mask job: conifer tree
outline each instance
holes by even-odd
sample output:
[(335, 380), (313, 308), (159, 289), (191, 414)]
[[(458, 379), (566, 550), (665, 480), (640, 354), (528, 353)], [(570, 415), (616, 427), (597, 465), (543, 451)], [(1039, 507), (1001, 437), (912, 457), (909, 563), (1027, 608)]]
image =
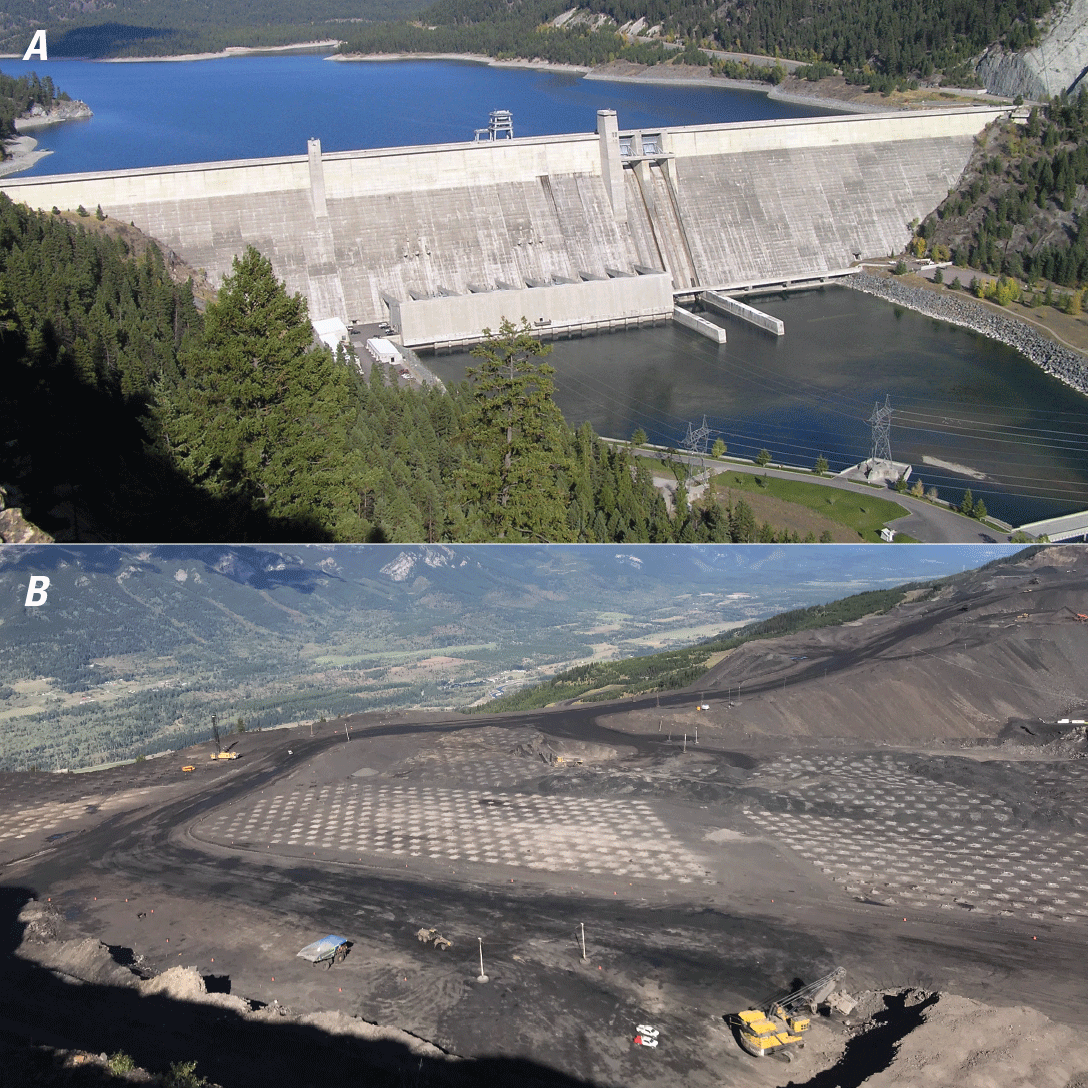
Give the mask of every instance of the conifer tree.
[(505, 318), (496, 334), (485, 328), (485, 341), (471, 352), (482, 363), (467, 370), (473, 402), (465, 417), (463, 435), (469, 452), (463, 470), (467, 495), (478, 510), (484, 532), (490, 539), (559, 541), (573, 538), (567, 515), (573, 464), (566, 438), (568, 432), (559, 409), (552, 399), (554, 369), (538, 361), (552, 350), (535, 337), (526, 319), (519, 328)]
[(730, 535), (733, 543), (749, 543), (756, 539), (757, 533), (757, 528), (754, 514), (751, 508), (743, 499), (739, 499), (733, 507), (730, 513)]
[(306, 301), (301, 295), (289, 296), (268, 262), (252, 245), (234, 266), (206, 315), (203, 344), (180, 359), (181, 380), (174, 388), (161, 387), (158, 414), (162, 432), (174, 456), (190, 477), (214, 496), (242, 499), (269, 516), (294, 520), (305, 535), (358, 540), (366, 527), (358, 515), (359, 489), (363, 482), (361, 458), (350, 450), (349, 435), (358, 415), (358, 388), (347, 363), (323, 347), (315, 349)]

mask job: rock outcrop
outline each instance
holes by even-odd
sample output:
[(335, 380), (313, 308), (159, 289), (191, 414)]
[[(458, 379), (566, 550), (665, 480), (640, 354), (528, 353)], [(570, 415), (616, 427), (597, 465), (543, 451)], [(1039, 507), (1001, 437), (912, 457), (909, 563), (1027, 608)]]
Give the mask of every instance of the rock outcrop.
[(48, 111), (38, 103), (34, 103), (23, 117), (14, 120), (15, 129), (20, 132), (72, 120), (86, 119), (93, 116), (91, 109), (85, 102), (78, 100), (61, 100), (57, 99)]
[(13, 488), (0, 486), (0, 543), (17, 544), (29, 544), (52, 543), (54, 538), (26, 520), (19, 508), (8, 506), (9, 502), (18, 501), (18, 492)]
[(1085, 84), (1088, 71), (1088, 0), (1060, 0), (1053, 15), (1045, 25), (1039, 46), (1014, 53), (1007, 52), (999, 45), (991, 46), (982, 56), (976, 68), (977, 74), (991, 93), (1011, 96), (1022, 95), (1027, 99), (1041, 99), (1058, 94), (1064, 90), (1074, 94)]

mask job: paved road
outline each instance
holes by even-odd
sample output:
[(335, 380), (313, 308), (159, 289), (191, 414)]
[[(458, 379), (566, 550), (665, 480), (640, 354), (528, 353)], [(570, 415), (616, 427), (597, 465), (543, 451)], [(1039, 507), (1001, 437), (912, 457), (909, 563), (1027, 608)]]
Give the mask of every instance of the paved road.
[[(903, 517), (887, 522), (896, 531), (905, 533), (924, 543), (988, 543), (1009, 542), (1010, 534), (948, 509), (910, 496), (885, 489), (878, 495), (904, 507), (907, 512)], [(740, 472), (811, 483), (872, 496), (877, 491), (872, 486), (837, 477), (804, 476), (793, 470), (757, 466), (753, 463), (728, 460), (715, 460), (708, 458), (707, 463), (720, 471)], [(645, 456), (660, 456), (663, 450), (653, 448), (633, 451)], [(689, 464), (697, 464), (699, 459), (691, 455), (678, 453), (675, 457)]]

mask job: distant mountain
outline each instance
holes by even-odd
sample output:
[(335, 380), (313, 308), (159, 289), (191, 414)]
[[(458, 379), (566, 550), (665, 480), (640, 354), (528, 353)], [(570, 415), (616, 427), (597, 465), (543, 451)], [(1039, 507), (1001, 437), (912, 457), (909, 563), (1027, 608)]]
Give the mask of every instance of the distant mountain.
[[(1007, 553), (1008, 548), (909, 548), (689, 546), (191, 546), (53, 546), (0, 548), (0, 768), (71, 766), (176, 747), (210, 735), (212, 713), (227, 723), (242, 718), (250, 727), (387, 707), (455, 707), (479, 697), (473, 686), (508, 674), (525, 683), (592, 656), (630, 655), (693, 642), (734, 625), (866, 589), (937, 576)], [(50, 578), (42, 607), (24, 606), (31, 576)]]

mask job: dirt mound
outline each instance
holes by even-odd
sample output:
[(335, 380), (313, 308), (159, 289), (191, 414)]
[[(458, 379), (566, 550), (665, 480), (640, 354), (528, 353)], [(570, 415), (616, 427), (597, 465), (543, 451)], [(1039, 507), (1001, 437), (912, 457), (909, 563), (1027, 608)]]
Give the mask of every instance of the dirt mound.
[(906, 990), (863, 991), (853, 996), (857, 1003), (845, 1021), (854, 1031), (837, 1061), (803, 1082), (790, 1081), (787, 1088), (945, 1088), (1076, 1088), (1083, 1082), (1088, 1065), (1088, 1044), (1074, 1028), (1053, 1022), (1039, 1011), (1025, 1006), (999, 1008), (956, 995), (911, 988)]
[[(978, 761), (957, 757), (927, 756), (915, 757), (906, 756), (895, 759), (908, 773), (921, 779), (950, 785), (988, 795), (998, 795), (1009, 807), (1012, 827), (1047, 829), (1059, 828), (1078, 829), (1088, 825), (1084, 810), (1084, 791), (1078, 774), (1059, 774), (1062, 763), (1058, 761), (1053, 767), (1049, 762), (1031, 763), (998, 760)], [(1053, 743), (1056, 749), (1080, 744), (1074, 737), (1071, 742), (1061, 739)], [(1050, 752), (1049, 744), (1038, 750)]]
[(145, 996), (162, 995), (177, 1000), (193, 1002), (227, 1008), (240, 1013), (248, 1013), (251, 1007), (249, 1003), (240, 997), (217, 993), (209, 995), (203, 978), (196, 968), (177, 965), (154, 977), (139, 983), (140, 992)]
[(1082, 726), (1076, 726), (1064, 734), (1044, 745), (1043, 749), (1047, 754), (1056, 758), (1081, 759), (1088, 758), (1088, 727)]
[[(919, 1024), (900, 1039), (892, 1063), (864, 1080), (865, 1088), (947, 1088), (950, 1084), (968, 1088), (1065, 1088), (1082, 1080), (1088, 1067), (1088, 1044), (1080, 1032), (1050, 1020), (1040, 1012), (1025, 1006), (997, 1008), (955, 995), (932, 995), (915, 1005), (924, 1005)], [(911, 1008), (908, 994), (904, 1011)]]
[(62, 914), (50, 903), (42, 903), (31, 899), (19, 914), (18, 921), (24, 924), (23, 941), (38, 943), (49, 943), (63, 939), (67, 929)]
[(118, 963), (108, 946), (94, 938), (54, 942), (37, 948), (28, 957), (45, 967), (85, 982), (130, 987), (137, 985), (139, 978), (130, 969)]
[(582, 763), (586, 764), (611, 762), (631, 753), (633, 749), (623, 748), (597, 743), (547, 737), (540, 735), (532, 741), (519, 744), (515, 753), (524, 756), (541, 758), (545, 762), (551, 764), (562, 762)]

